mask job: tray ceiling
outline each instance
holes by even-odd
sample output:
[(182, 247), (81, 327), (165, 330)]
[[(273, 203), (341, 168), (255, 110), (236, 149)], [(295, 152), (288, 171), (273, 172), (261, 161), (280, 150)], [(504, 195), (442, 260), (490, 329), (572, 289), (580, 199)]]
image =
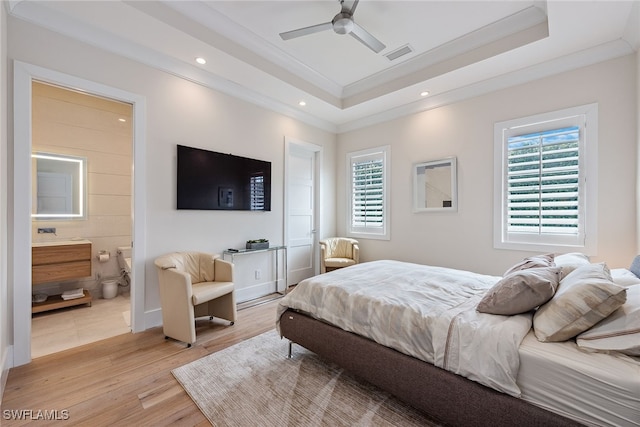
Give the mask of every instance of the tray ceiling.
[[(41, 1), (21, 0), (7, 4), (11, 15), (198, 82), (326, 129), (339, 132), (423, 110), (490, 91), (627, 54), (637, 50), (639, 43), (640, 7), (637, 1), (393, 1), (361, 0), (354, 14), (354, 21), (386, 46), (377, 54), (353, 37), (336, 33), (330, 29), (285, 41), (278, 33), (331, 21), (342, 8), (337, 0), (265, 1)], [(195, 57), (206, 58), (206, 65), (195, 64)], [(345, 0), (345, 6), (351, 7), (353, 0)]]

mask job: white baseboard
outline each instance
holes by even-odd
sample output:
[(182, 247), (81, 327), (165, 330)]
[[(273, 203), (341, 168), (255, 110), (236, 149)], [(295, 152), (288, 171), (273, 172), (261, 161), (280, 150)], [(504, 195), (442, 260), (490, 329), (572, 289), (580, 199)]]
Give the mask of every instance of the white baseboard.
[(144, 317), (144, 329), (146, 330), (155, 327), (162, 326), (162, 312), (160, 308), (149, 311), (146, 311)]
[(275, 292), (275, 282), (273, 281), (262, 283), (241, 288), (240, 289), (236, 288), (235, 293), (236, 303), (240, 303), (248, 301), (268, 295)]
[(2, 367), (2, 371), (0, 377), (0, 405), (1, 405), (7, 381), (10, 368), (13, 366), (13, 361), (11, 356), (13, 353), (13, 349), (10, 345), (0, 357), (0, 366)]

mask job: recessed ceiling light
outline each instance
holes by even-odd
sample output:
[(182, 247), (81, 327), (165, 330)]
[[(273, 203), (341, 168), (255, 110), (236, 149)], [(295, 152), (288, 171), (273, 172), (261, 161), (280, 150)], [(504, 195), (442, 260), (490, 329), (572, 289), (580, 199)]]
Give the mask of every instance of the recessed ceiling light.
[(420, 93), (420, 96), (424, 97), (430, 94), (429, 93), (428, 91), (424, 91)]
[(203, 58), (202, 57), (198, 57), (194, 59), (196, 60), (195, 61), (199, 64), (203, 65), (206, 64), (207, 61)]
[(126, 119), (124, 118), (119, 118), (118, 121), (122, 122), (126, 122)]
[(306, 106), (306, 102), (302, 100), (298, 102), (299, 106)]

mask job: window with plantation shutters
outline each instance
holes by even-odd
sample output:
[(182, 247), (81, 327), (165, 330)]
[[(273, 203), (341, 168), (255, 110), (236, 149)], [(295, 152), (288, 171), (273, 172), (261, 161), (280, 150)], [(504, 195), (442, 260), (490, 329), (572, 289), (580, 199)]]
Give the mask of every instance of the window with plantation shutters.
[(379, 148), (347, 154), (347, 174), (349, 186), (348, 191), (349, 201), (348, 235), (354, 237), (382, 239), (388, 239), (387, 165), (388, 147)]
[(265, 206), (264, 176), (260, 174), (250, 177), (250, 206), (251, 210), (264, 210)]
[(554, 251), (565, 251), (569, 248), (584, 250), (593, 248), (595, 241), (595, 184), (597, 176), (597, 164), (594, 160), (597, 147), (597, 105), (593, 104), (552, 113), (496, 124), (496, 166), (496, 185), (494, 246), (501, 248)]

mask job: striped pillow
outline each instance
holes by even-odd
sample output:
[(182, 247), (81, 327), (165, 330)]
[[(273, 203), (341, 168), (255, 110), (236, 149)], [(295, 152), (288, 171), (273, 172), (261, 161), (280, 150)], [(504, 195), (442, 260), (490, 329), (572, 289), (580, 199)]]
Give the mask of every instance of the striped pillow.
[(538, 309), (533, 318), (534, 333), (540, 342), (565, 341), (585, 331), (611, 314), (626, 302), (626, 288), (615, 284), (605, 263), (583, 265), (577, 268), (561, 280), (558, 290), (552, 299)]
[(617, 351), (632, 356), (640, 356), (640, 285), (634, 285), (627, 288), (627, 301), (619, 308), (608, 317), (587, 331), (577, 336), (576, 340), (579, 347), (589, 350), (602, 352)]

